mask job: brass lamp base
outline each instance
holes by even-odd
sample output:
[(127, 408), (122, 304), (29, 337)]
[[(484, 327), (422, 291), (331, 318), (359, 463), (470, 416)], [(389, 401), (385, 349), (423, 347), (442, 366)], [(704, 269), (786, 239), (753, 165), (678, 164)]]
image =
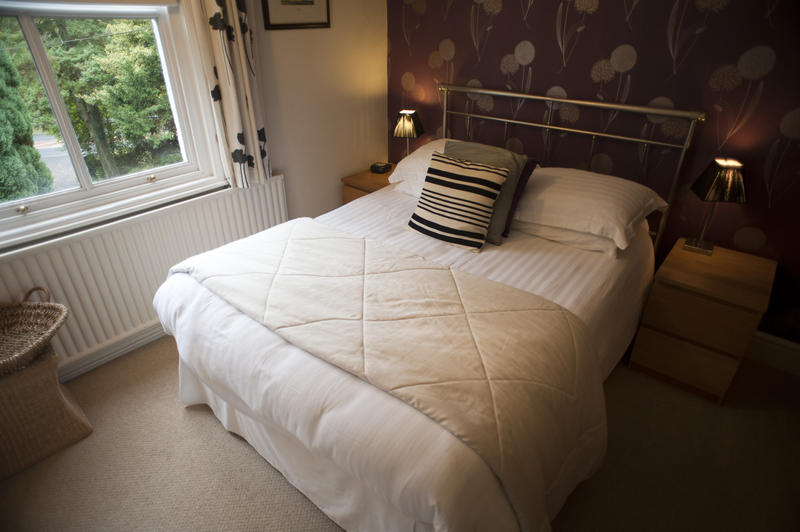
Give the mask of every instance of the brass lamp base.
[(685, 241), (683, 248), (686, 250), (707, 255), (713, 255), (714, 244), (710, 242), (705, 241), (699, 238), (692, 238)]

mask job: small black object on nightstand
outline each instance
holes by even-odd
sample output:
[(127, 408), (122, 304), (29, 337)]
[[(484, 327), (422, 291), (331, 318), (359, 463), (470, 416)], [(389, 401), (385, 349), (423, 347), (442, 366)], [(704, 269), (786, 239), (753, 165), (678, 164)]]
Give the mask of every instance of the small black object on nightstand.
[(391, 163), (374, 162), (370, 167), (370, 171), (374, 173), (379, 174), (387, 173), (392, 167)]

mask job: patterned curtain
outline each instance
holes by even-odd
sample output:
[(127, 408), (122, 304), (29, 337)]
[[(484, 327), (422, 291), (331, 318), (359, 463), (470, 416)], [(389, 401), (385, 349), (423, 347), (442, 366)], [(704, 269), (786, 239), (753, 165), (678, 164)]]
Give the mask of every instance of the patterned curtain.
[(206, 73), (210, 96), (214, 103), (216, 133), (227, 179), (232, 188), (245, 187), (265, 182), (271, 178), (271, 167), (268, 155), (265, 126), (256, 102), (253, 97), (255, 84), (255, 63), (252, 31), (248, 19), (246, 0), (201, 0), (200, 9), (195, 9), (195, 24), (200, 40), (198, 47), (208, 68)]

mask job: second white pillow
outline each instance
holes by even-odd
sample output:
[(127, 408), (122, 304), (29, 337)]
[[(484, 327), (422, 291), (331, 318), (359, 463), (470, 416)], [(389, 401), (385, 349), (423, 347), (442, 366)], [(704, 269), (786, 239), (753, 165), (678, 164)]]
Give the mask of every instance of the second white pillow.
[(568, 168), (536, 167), (520, 200), (514, 218), (515, 220), (592, 234), (612, 240), (619, 249), (626, 249), (637, 228), (651, 211), (665, 209), (668, 205), (655, 191), (641, 184), (613, 176)]
[(512, 221), (511, 230), (527, 234), (587, 251), (599, 252), (612, 257), (616, 257), (618, 248), (613, 240), (595, 235), (590, 233), (580, 232), (562, 228), (547, 226), (529, 222), (516, 221)]

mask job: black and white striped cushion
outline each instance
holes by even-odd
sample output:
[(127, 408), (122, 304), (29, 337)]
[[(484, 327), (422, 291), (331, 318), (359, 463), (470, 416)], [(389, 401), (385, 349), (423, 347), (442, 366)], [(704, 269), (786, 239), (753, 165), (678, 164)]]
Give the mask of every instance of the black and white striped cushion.
[(494, 204), (510, 170), (485, 164), (457, 159), (434, 151), (419, 201), (409, 223), (409, 227), (421, 233), (455, 245), (466, 247), (475, 252), (479, 251), (486, 239), (488, 227), (492, 217)]

